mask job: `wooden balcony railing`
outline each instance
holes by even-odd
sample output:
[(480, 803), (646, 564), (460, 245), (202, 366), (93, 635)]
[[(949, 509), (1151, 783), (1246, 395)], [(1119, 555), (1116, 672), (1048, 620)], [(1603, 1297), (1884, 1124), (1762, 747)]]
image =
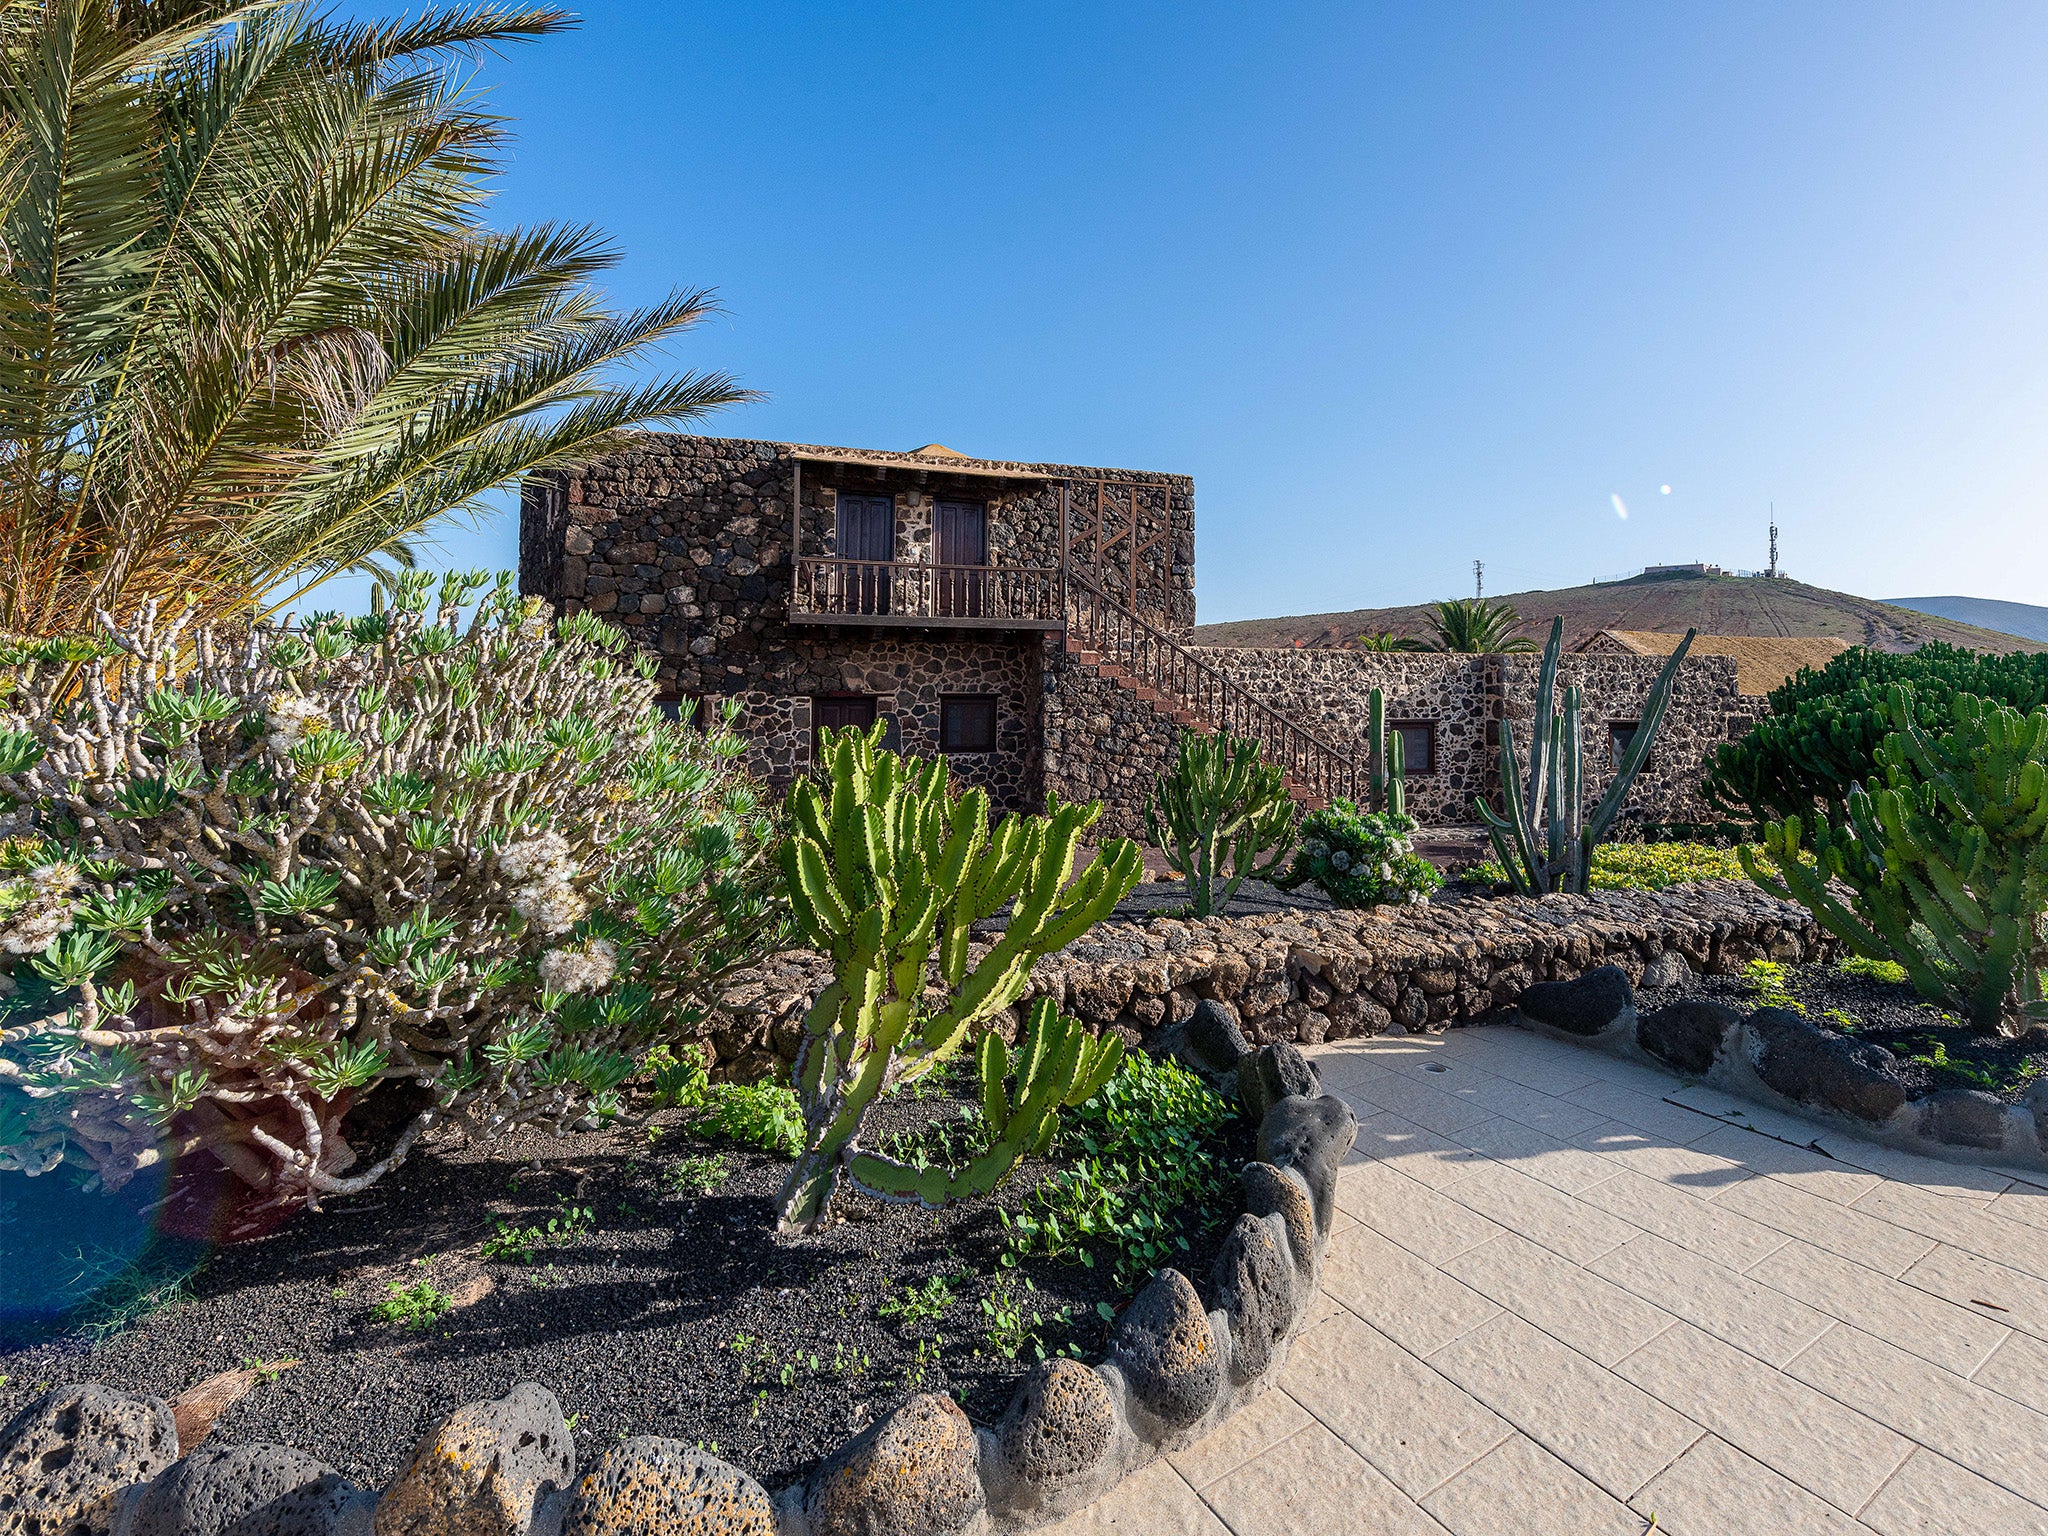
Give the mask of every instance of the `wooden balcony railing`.
[(949, 566), (805, 556), (798, 562), (790, 609), (792, 620), (830, 623), (1058, 629), (1065, 625), (1064, 581), (1060, 569), (1001, 566)]
[(1320, 804), (1339, 798), (1363, 802), (1368, 780), (1366, 765), (1337, 745), (1293, 721), (1135, 613), (1077, 579), (1069, 585), (1068, 647), (1099, 656), (1140, 686), (1147, 687), (1214, 729), (1253, 738), (1261, 744), (1266, 762), (1280, 764), (1295, 791)]

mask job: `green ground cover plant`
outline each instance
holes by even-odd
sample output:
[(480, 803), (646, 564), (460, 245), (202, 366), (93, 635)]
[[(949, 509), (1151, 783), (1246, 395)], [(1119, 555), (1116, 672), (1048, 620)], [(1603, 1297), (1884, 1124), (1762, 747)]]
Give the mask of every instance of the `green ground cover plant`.
[[(1706, 879), (1744, 879), (1746, 875), (1737, 851), (1696, 842), (1669, 843), (1602, 843), (1593, 853), (1588, 888), (1595, 890), (1663, 890), (1672, 886)], [(1484, 860), (1467, 867), (1462, 874), (1471, 882), (1509, 888), (1506, 872), (1496, 860)]]
[(424, 1329), (444, 1315), (452, 1304), (451, 1298), (430, 1281), (423, 1279), (410, 1286), (398, 1281), (387, 1282), (387, 1296), (371, 1308), (372, 1315), (380, 1321), (399, 1325), (413, 1331)]

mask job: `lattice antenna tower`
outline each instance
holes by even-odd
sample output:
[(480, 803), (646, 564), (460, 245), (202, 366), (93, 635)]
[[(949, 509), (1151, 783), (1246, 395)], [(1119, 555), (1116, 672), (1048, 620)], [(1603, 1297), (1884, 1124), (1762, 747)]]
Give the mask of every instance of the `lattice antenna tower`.
[(1483, 598), (1483, 578), (1484, 568), (1483, 561), (1475, 559), (1473, 563), (1473, 571), (1475, 579), (1475, 598)]
[(1771, 503), (1771, 519), (1769, 527), (1769, 560), (1766, 575), (1771, 578), (1777, 578), (1780, 574), (1778, 567), (1778, 527), (1775, 521), (1775, 506)]

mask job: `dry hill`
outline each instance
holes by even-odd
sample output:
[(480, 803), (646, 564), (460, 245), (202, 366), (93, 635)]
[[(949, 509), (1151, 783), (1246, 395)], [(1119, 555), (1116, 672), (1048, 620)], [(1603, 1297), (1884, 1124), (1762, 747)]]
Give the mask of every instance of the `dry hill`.
[[(1563, 615), (1568, 649), (1605, 630), (1682, 632), (1690, 626), (1708, 634), (1735, 636), (1830, 636), (1888, 651), (1905, 651), (1934, 640), (1988, 652), (2042, 651), (2046, 644), (1791, 580), (1688, 574), (1630, 579), (1557, 590), (1507, 594), (1498, 599), (1516, 608), (1527, 621), (1524, 632), (1540, 641), (1552, 615)], [(1199, 625), (1193, 639), (1203, 645), (1335, 647), (1347, 644), (1363, 633), (1427, 634), (1429, 604)]]

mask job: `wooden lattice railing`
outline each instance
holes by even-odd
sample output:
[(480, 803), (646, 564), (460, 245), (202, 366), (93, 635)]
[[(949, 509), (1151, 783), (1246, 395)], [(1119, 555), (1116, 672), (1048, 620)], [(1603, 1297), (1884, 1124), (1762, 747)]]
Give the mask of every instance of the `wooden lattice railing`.
[(1297, 792), (1320, 803), (1340, 798), (1363, 802), (1368, 779), (1366, 766), (1331, 742), (1295, 722), (1127, 608), (1077, 580), (1067, 582), (1068, 646), (1098, 655), (1140, 686), (1147, 687), (1210, 727), (1258, 740), (1267, 761), (1279, 764)]
[(793, 614), (851, 619), (870, 618), (994, 621), (1055, 625), (1063, 620), (1062, 579), (1059, 569), (994, 565), (963, 566), (805, 556), (798, 563), (791, 605)]

